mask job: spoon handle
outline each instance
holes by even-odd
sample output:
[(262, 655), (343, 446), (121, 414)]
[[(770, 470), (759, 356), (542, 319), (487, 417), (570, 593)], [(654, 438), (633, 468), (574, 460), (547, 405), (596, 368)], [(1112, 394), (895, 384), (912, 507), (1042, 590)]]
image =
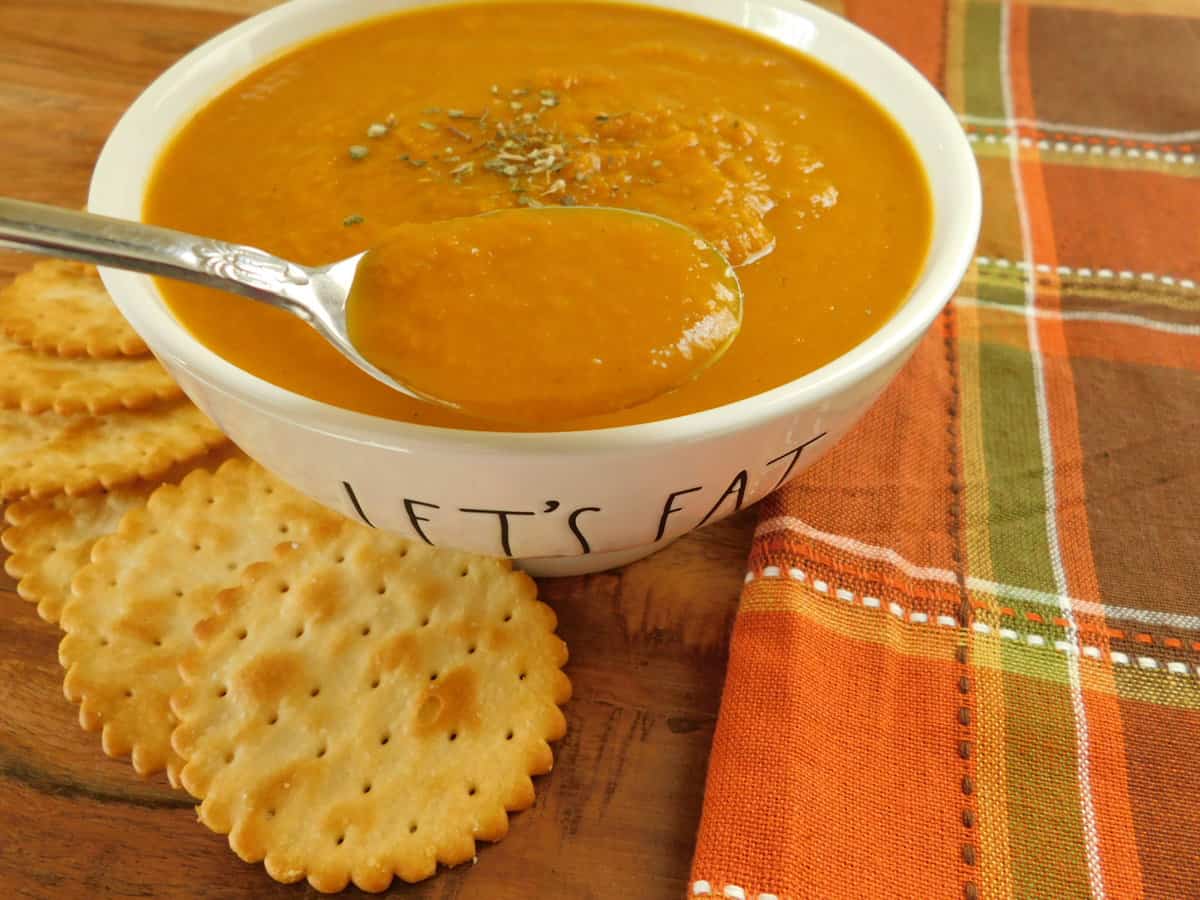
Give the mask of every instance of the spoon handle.
[(312, 273), (303, 267), (257, 249), (141, 223), (8, 198), (0, 197), (0, 247), (76, 260), (109, 267), (168, 277), (232, 292), (297, 312), (311, 292)]

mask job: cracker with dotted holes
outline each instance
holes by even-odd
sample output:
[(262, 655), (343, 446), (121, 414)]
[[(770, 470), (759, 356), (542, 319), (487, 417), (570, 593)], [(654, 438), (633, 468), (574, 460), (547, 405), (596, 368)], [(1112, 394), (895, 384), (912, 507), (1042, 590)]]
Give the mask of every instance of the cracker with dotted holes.
[(152, 357), (144, 359), (112, 359), (68, 358), (41, 353), (0, 338), (0, 408), (21, 410), (34, 415), (49, 410), (62, 414), (86, 412), (96, 414), (122, 409), (137, 409), (180, 396), (181, 390), (160, 363)]
[(4, 547), (12, 554), (5, 563), (7, 573), (18, 580), (17, 591), (23, 599), (36, 603), (39, 616), (51, 623), (57, 623), (68, 594), (70, 582), (76, 571), (88, 562), (91, 547), (99, 538), (113, 531), (126, 511), (143, 504), (157, 486), (153, 483), (138, 482), (132, 485), (76, 497), (60, 493), (38, 499), (26, 498), (6, 508), (5, 517), (10, 526), (0, 536)]
[(0, 410), (0, 499), (7, 500), (26, 494), (38, 497), (61, 491), (73, 495), (114, 487), (140, 479), (155, 480), (174, 465), (200, 456), (227, 441), (222, 432), (188, 401), (179, 401), (136, 411), (123, 410), (102, 415), (64, 416), (49, 412), (34, 416), (14, 410)]
[(555, 634), (556, 614), (537, 599), (535, 584), (504, 561), (434, 548), (343, 520), (335, 534), (301, 549), (281, 544), (272, 561), (246, 569), (241, 586), (218, 597), (218, 614), (196, 627), (196, 646), (179, 667), (184, 685), (171, 699), (178, 722), (172, 747), (185, 761), (182, 785), (199, 799), (199, 819), (217, 833), (228, 834), (231, 847), (245, 862), (264, 861), (269, 876), (284, 883), (305, 879), (320, 892), (341, 891), (349, 881), (366, 891), (382, 891), (396, 875), (409, 883), (430, 877), (440, 862), (451, 866), (474, 858), (476, 840), (496, 841), (507, 833), (507, 811), (529, 808), (535, 796), (530, 776), (550, 771), (553, 758), (548, 742), (563, 737), (566, 722), (559, 708), (570, 696), (566, 645)]
[[(11, 554), (5, 562), (5, 571), (18, 581), (17, 590), (21, 598), (36, 604), (39, 615), (48, 622), (57, 624), (63, 606), (70, 595), (70, 582), (76, 572), (90, 561), (90, 550), (98, 539), (116, 530), (120, 518), (130, 509), (142, 506), (160, 482), (139, 481), (112, 490), (79, 496), (56, 494), (41, 498), (25, 498), (7, 507), (4, 515), (9, 526), (0, 537), (0, 542)], [(201, 459), (184, 464), (163, 477), (162, 482), (175, 482), (193, 468), (213, 468), (239, 452), (230, 444), (216, 450)]]
[(280, 541), (317, 539), (335, 528), (340, 517), (303, 496), (248, 460), (231, 460), (212, 473), (202, 470), (191, 473), (178, 485), (164, 485), (155, 490), (143, 508), (130, 511), (120, 521), (117, 531), (97, 541), (91, 551), (91, 562), (76, 574), (59, 622), (65, 634), (59, 649), (66, 698), (79, 703), (79, 722), (86, 731), (100, 730), (103, 751), (111, 757), (131, 755), (134, 769), (143, 776), (165, 768), (173, 784), (178, 784), (179, 759), (171, 752), (170, 733), (175, 724), (169, 708), (169, 694), (179, 686), (178, 662), (193, 643), (194, 624), (213, 614), (216, 593), (237, 584), (243, 568), (267, 558)]
[(46, 260), (37, 263), (28, 271), (19, 275), (0, 292), (0, 333), (19, 344), (41, 352), (67, 357), (87, 356), (101, 358), (146, 355), (149, 349), (119, 312), (106, 291), (94, 266), (72, 261)]

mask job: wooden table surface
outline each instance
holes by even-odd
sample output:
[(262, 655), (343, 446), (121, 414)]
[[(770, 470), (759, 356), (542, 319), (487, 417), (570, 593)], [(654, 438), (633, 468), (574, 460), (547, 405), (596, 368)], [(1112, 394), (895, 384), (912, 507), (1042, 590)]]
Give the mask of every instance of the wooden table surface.
[[(477, 865), (445, 871), (419, 886), (393, 885), (392, 895), (417, 898), (634, 898), (648, 900), (683, 897), (700, 809), (706, 764), (724, 670), (727, 639), (749, 544), (752, 514), (745, 513), (680, 541), (648, 560), (598, 576), (543, 582), (542, 595), (559, 612), (560, 633), (570, 646), (574, 696), (567, 708), (568, 735), (556, 748), (554, 773), (537, 780), (536, 807), (513, 817), (508, 837), (495, 846), (481, 845)], [(56, 649), (60, 633), (14, 594), (12, 581), (0, 573), (0, 897), (296, 897), (315, 893), (305, 885), (282, 886), (232, 855), (223, 839), (198, 824), (188, 796), (170, 789), (163, 777), (141, 780), (125, 760), (109, 760), (100, 750), (98, 735), (80, 731), (75, 706), (63, 698)], [(179, 56), (244, 15), (272, 4), (265, 0), (0, 0), (0, 195), (82, 207), (93, 162), (112, 125), (141, 89)], [(0, 285), (29, 263), (28, 258), (0, 254)]]

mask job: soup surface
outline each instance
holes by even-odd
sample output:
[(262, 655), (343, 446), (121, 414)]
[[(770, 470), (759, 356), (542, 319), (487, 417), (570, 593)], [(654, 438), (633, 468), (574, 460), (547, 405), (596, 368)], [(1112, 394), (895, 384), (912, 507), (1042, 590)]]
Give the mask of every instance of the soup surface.
[[(254, 72), (197, 112), (169, 146), (152, 177), (143, 210), (146, 221), (258, 246), (301, 263), (320, 264), (349, 256), (385, 241), (390, 229), (518, 206), (605, 205), (649, 211), (694, 228), (734, 262), (745, 295), (739, 336), (717, 363), (680, 389), (629, 409), (574, 421), (570, 428), (597, 428), (663, 419), (727, 404), (793, 380), (840, 355), (874, 332), (904, 299), (924, 262), (933, 214), (925, 176), (911, 147), (891, 118), (856, 88), (812, 60), (754, 34), (677, 13), (608, 3), (494, 2), (413, 10), (337, 32), (294, 49)], [(235, 364), (283, 387), (338, 406), (415, 423), (494, 430), (495, 424), (398, 394), (362, 373), (298, 319), (250, 300), (165, 280), (159, 284), (172, 310), (197, 338)], [(533, 339), (523, 345), (494, 344), (495, 359), (528, 351)], [(606, 266), (605, 248), (597, 245), (589, 265)]]
[(584, 417), (626, 409), (686, 384), (714, 362), (736, 336), (741, 316), (740, 290), (735, 273), (724, 257), (693, 231), (659, 217), (604, 207), (556, 207), (511, 209), (424, 225), (400, 225), (359, 261), (346, 309), (349, 336), (363, 356), (407, 387), (501, 425), (556, 425)]

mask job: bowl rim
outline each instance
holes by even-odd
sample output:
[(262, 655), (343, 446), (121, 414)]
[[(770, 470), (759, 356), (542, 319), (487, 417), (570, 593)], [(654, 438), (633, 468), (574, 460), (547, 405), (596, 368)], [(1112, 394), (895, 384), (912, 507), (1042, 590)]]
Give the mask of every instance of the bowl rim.
[[(956, 203), (947, 210), (934, 201), (930, 249), (908, 297), (877, 330), (860, 343), (816, 369), (786, 383), (732, 403), (684, 415), (637, 424), (576, 431), (525, 432), (481, 431), (405, 422), (349, 410), (282, 388), (229, 362), (195, 338), (172, 316), (150, 277), (101, 267), (101, 276), (119, 309), (140, 331), (150, 331), (174, 362), (208, 387), (236, 397), (261, 412), (313, 430), (391, 449), (423, 444), (536, 454), (608, 453), (705, 440), (749, 429), (803, 407), (818, 404), (887, 365), (920, 339), (949, 300), (971, 264), (982, 215), (982, 195), (977, 163), (965, 134), (949, 105), (916, 68), (884, 43), (856, 25), (803, 0), (757, 0), (753, 5), (799, 13), (820, 31), (876, 57), (922, 110), (923, 127), (936, 133), (939, 168), (955, 179)], [(295, 0), (242, 20), (192, 50), (155, 79), (134, 101), (111, 132), (95, 164), (88, 199), (89, 211), (140, 220), (149, 171), (131, 173), (122, 158), (130, 146), (146, 143), (145, 126), (160, 120), (177, 89), (214, 55), (227, 53), (250, 38), (283, 29), (295, 32), (271, 55), (247, 61), (241, 53), (236, 73), (209, 79), (202, 100), (174, 113), (150, 153), (153, 161), (199, 106), (270, 59), (312, 38), (352, 24), (411, 9), (447, 5), (455, 0), (383, 0), (367, 4), (333, 28), (304, 29), (307, 13), (338, 5), (339, 0)], [(852, 73), (805, 48), (793, 46), (849, 81), (881, 107), (910, 140), (928, 179), (931, 160), (921, 153), (913, 132)], [(637, 0), (641, 5), (686, 13), (778, 40), (766, 31), (695, 9), (687, 0)], [(130, 190), (130, 179), (142, 178), (139, 190)], [(933, 252), (941, 239), (947, 244), (941, 253)]]

